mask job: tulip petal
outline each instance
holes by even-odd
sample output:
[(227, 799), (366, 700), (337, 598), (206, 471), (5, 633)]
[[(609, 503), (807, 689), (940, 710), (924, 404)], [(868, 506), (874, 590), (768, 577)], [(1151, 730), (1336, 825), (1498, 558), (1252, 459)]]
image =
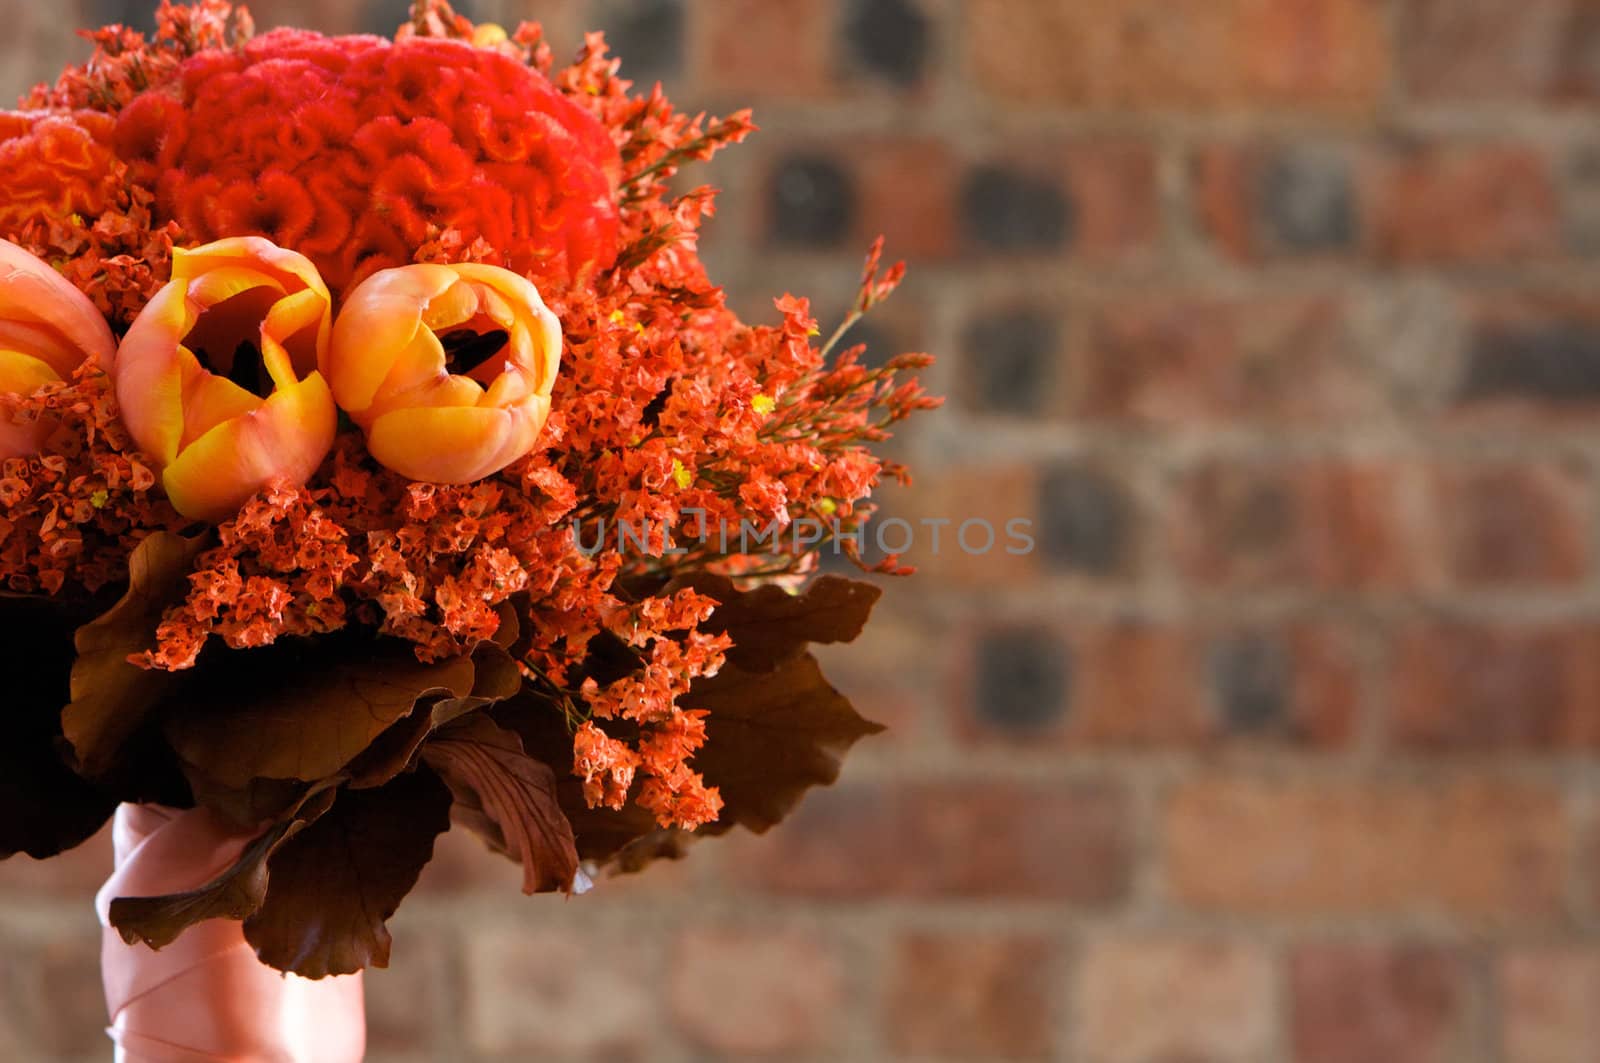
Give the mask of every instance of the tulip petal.
[(156, 293), (133, 323), (117, 351), (114, 366), (116, 393), (124, 423), (137, 445), (160, 464), (170, 463), (177, 455), (184, 429), (184, 377), (179, 342), (193, 324), (183, 286), (171, 283)]
[(111, 364), (116, 345), (108, 323), (90, 299), (46, 263), (11, 242), (0, 240), (0, 318), (14, 323), (38, 326), (53, 339), (48, 347), (28, 348), (52, 365), (64, 380), (85, 359), (104, 367)]
[(202, 308), (215, 307), (240, 294), (259, 288), (266, 288), (280, 295), (284, 292), (283, 286), (268, 273), (242, 266), (229, 266), (208, 271), (189, 281), (187, 287), (188, 297)]
[[(332, 339), (321, 367), (341, 408), (359, 421), (395, 367), (395, 360), (410, 352), (407, 374), (416, 373), (421, 364), (421, 352), (411, 348), (419, 332), (432, 336), (422, 324), (422, 315), (432, 299), (449, 290), (457, 279), (450, 267), (426, 264), (377, 271), (358, 285), (348, 296), (334, 323)], [(442, 371), (442, 353), (433, 372)]]
[(414, 480), (455, 484), (473, 482), (495, 473), (532, 449), (549, 410), (548, 399), (538, 399), (525, 406), (508, 409), (480, 407), (442, 407), (398, 409), (380, 416), (369, 429), (367, 439), (369, 451), (380, 463)]
[(184, 420), (180, 448), (185, 447), (224, 421), (253, 411), (263, 405), (263, 399), (225, 378), (209, 372), (185, 349), (180, 349), (180, 358), (183, 363), (183, 406)]
[[(300, 374), (316, 371), (317, 351), (320, 345), (326, 342), (328, 302), (325, 296), (308, 289), (280, 299), (269, 310), (261, 327), (262, 355), (267, 371), (277, 386), (283, 387), (293, 382)], [(304, 342), (306, 331), (317, 329), (309, 346)]]
[(184, 515), (198, 520), (219, 521), (233, 515), (250, 496), (276, 479), (301, 484), (311, 476), (331, 448), (337, 428), (337, 414), (329, 387), (318, 372), (302, 381), (274, 392), (256, 411), (222, 422), (186, 447), (163, 472), (163, 485), (173, 506)]
[(61, 380), (61, 376), (49, 362), (24, 352), (0, 348), (0, 393), (16, 395), (29, 395), (45, 384)]

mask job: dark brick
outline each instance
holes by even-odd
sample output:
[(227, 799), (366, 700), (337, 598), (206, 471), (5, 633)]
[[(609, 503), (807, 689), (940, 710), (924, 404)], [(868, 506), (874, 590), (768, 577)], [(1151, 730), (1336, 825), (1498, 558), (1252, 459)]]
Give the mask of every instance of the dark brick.
[(1586, 323), (1547, 321), (1520, 326), (1498, 327), (1482, 330), (1470, 343), (1459, 393), (1466, 400), (1512, 397), (1581, 402), (1600, 400), (1600, 329)]
[(774, 172), (769, 192), (771, 234), (778, 244), (802, 247), (826, 247), (837, 245), (850, 231), (855, 212), (855, 192), (850, 177), (833, 161), (822, 157), (800, 156), (784, 160)]
[(1071, 654), (1061, 640), (1034, 629), (1009, 629), (987, 632), (978, 639), (971, 703), (978, 718), (1005, 732), (1030, 733), (1045, 729), (1059, 720), (1066, 711), (1073, 671)]
[(1242, 635), (1229, 638), (1213, 646), (1208, 657), (1209, 680), (1225, 726), (1232, 732), (1253, 733), (1272, 729), (1284, 722), (1289, 710), (1289, 685), (1292, 667), (1285, 649), (1279, 641), (1256, 635)]
[(1293, 148), (1278, 151), (1265, 162), (1259, 177), (1258, 195), (1264, 232), (1273, 243), (1284, 250), (1309, 252), (1345, 249), (1354, 245), (1357, 231), (1355, 202), (1348, 163), (1337, 155), (1317, 149)]
[(1072, 240), (1076, 227), (1075, 212), (1061, 187), (1047, 178), (994, 165), (980, 165), (968, 173), (961, 190), (961, 207), (963, 222), (969, 241), (977, 247), (999, 251), (1049, 251), (1062, 249)]
[(1109, 574), (1121, 568), (1126, 557), (1134, 518), (1130, 500), (1117, 482), (1097, 471), (1070, 465), (1047, 470), (1040, 481), (1039, 499), (1038, 549), (1049, 564), (1098, 575)]
[(929, 22), (920, 5), (913, 0), (847, 0), (841, 27), (844, 47), (851, 60), (861, 69), (901, 86), (912, 86), (921, 80), (931, 41)]
[(1001, 412), (1030, 414), (1041, 412), (1052, 389), (1061, 332), (1059, 320), (1053, 315), (1035, 310), (1014, 309), (982, 315), (969, 325), (964, 338), (964, 346), (974, 386), (973, 403), (979, 409)]
[(612, 53), (622, 59), (621, 74), (643, 87), (681, 74), (683, 66), (685, 17), (681, 0), (603, 0), (594, 9), (591, 20), (594, 27), (604, 31)]
[(156, 3), (149, 0), (89, 0), (82, 8), (85, 21), (95, 26), (121, 24), (133, 29), (147, 32), (154, 31)]

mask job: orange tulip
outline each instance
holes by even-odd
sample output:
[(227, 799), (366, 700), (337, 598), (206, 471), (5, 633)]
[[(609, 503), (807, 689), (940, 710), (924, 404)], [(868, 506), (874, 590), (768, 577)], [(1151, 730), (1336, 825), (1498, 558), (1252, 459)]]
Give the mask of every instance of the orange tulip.
[(338, 417), (327, 382), (317, 369), (330, 339), (331, 298), (309, 260), (259, 237), (237, 237), (174, 253), (171, 281), (158, 292), (134, 322), (118, 350), (113, 371), (124, 422), (137, 444), (161, 466), (163, 485), (174, 507), (187, 517), (216, 521), (232, 515), (251, 495), (276, 479), (303, 484), (332, 447)]
[(368, 450), (381, 463), (411, 479), (443, 483), (468, 483), (493, 474), (533, 449), (548, 414), (561, 346), (560, 324), (529, 280), (502, 268), (479, 264), (417, 264), (378, 271), (362, 282), (348, 296), (338, 316), (324, 369), (337, 402), (366, 433)]
[[(66, 379), (86, 360), (109, 366), (116, 345), (109, 327), (91, 300), (46, 263), (14, 244), (0, 239), (0, 393), (29, 396), (43, 384)], [(20, 424), (0, 416), (0, 459), (36, 454), (55, 425), (46, 419)]]

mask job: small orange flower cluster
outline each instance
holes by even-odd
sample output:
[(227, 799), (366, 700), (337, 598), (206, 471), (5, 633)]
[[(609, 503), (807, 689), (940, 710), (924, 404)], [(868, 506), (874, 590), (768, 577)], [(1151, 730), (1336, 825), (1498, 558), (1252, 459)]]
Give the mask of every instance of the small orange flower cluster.
[[(784, 540), (770, 555), (745, 556), (716, 529), (814, 519), (850, 534), (871, 511), (867, 499), (882, 474), (901, 474), (869, 451), (893, 423), (933, 402), (895, 374), (927, 363), (909, 355), (872, 370), (819, 335), (804, 299), (778, 299), (778, 324), (751, 327), (732, 314), (697, 255), (697, 229), (713, 208), (709, 189), (673, 194), (676, 172), (751, 132), (748, 114), (708, 122), (676, 113), (659, 91), (635, 97), (594, 35), (571, 66), (555, 70), (535, 25), (508, 35), (464, 21), (433, 0), (395, 41), (278, 32), (250, 41), (248, 20), (218, 0), (163, 8), (155, 38), (102, 30), (95, 59), (1, 123), (0, 213), (0, 234), (44, 257), (89, 300), (58, 312), (58, 322), (110, 324), (121, 340), (56, 337), (66, 360), (0, 366), (0, 418), (22, 441), (0, 470), (0, 583), (14, 591), (85, 595), (119, 579), (142, 536), (198, 519), (215, 527), (141, 665), (168, 670), (192, 667), (202, 655), (357, 626), (409, 641), (428, 662), (467, 653), (496, 633), (509, 602), (522, 619), (516, 650), (527, 681), (567, 716), (577, 774), (592, 805), (640, 804), (663, 824), (690, 827), (716, 818), (722, 799), (691, 767), (707, 735), (705, 713), (680, 706), (695, 679), (716, 674), (730, 642), (703, 629), (715, 601), (669, 587), (675, 573), (710, 568), (760, 579), (808, 571), (819, 543)], [(898, 282), (872, 255), (849, 325)], [(582, 532), (599, 528), (602, 549), (581, 549)], [(604, 533), (621, 525), (642, 533), (637, 543)]]

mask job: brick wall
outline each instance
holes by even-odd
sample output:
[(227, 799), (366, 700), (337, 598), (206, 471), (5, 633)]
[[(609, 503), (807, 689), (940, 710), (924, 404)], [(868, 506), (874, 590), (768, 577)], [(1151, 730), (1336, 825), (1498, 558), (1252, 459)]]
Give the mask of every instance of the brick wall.
[[(814, 294), (827, 321), (849, 298), (860, 251), (879, 229), (912, 264), (911, 280), (867, 330), (876, 342), (938, 352), (934, 382), (952, 401), (898, 444), (922, 471), (917, 488), (885, 496), (902, 519), (1030, 516), (1037, 549), (1022, 556), (921, 548), (922, 576), (895, 585), (865, 643), (831, 657), (838, 683), (894, 730), (857, 753), (844, 779), (771, 836), (707, 845), (685, 862), (571, 902), (518, 897), (515, 872), (453, 838), (397, 921), (396, 968), (370, 978), (377, 1060), (1067, 1058), (1086, 1063), (1595, 1063), (1600, 1054), (1600, 590), (1596, 574), (1600, 382), (1600, 16), (1581, 0), (890, 0), (479, 0), (480, 17), (542, 16), (568, 45), (585, 24), (609, 27), (633, 70), (712, 110), (753, 102), (764, 132), (714, 167), (725, 193), (707, 252), (741, 307), (771, 319), (767, 297), (788, 288)], [(0, 866), (0, 1056), (45, 1061), (103, 1057), (90, 895), (108, 859), (98, 843), (59, 864)], [(2, 0), (6, 92), (53, 68), (74, 47), (61, 6)], [(338, 30), (394, 24), (404, 0), (264, 2), (257, 15)], [(113, 0), (83, 0), (86, 17), (120, 12)]]

